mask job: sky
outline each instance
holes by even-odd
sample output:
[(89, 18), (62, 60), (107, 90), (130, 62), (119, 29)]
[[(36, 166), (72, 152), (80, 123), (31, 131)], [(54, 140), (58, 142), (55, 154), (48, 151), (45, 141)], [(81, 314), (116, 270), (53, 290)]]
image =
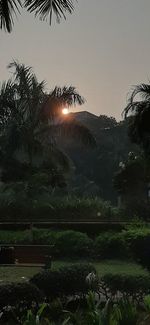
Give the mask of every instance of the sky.
[(32, 15), (24, 12), (15, 22), (15, 26), (11, 34), (0, 31), (0, 82), (11, 77), (11, 72), (7, 70), (7, 65), (14, 59), (20, 62), (33, 67), (39, 81), (46, 80), (47, 84), (47, 90), (51, 90), (56, 85), (60, 86), (69, 85), (75, 86), (81, 95), (86, 99), (86, 103), (81, 107), (76, 107), (76, 110), (87, 110), (97, 115), (106, 114), (104, 115), (113, 116), (118, 120), (122, 119), (121, 114), (127, 103), (127, 97), (131, 91), (131, 87), (140, 83), (147, 83), (150, 79), (150, 0), (79, 0), (75, 5), (75, 12), (71, 15), (67, 15), (67, 19), (59, 24), (54, 21), (51, 27), (47, 22), (40, 21)]

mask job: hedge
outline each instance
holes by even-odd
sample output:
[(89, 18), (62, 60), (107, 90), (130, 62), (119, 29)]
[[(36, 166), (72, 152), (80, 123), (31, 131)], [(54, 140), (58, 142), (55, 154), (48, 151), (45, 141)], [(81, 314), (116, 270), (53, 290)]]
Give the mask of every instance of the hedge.
[(128, 251), (126, 243), (121, 233), (117, 233), (105, 232), (107, 233), (102, 233), (98, 236), (96, 238), (94, 244), (95, 251), (95, 255), (101, 259), (110, 258), (110, 259), (117, 258), (125, 258), (129, 256)]
[(150, 276), (148, 275), (136, 275), (118, 274), (114, 274), (108, 273), (103, 276), (100, 280), (101, 284), (100, 283), (100, 287), (104, 295), (106, 295), (107, 299), (109, 295), (112, 296), (118, 296), (118, 293), (124, 296), (129, 296), (137, 300), (142, 300), (145, 294), (149, 294), (150, 292)]
[(87, 280), (86, 282), (86, 279), (87, 275), (92, 272), (96, 274), (96, 271), (93, 265), (89, 264), (83, 264), (85, 263), (79, 264), (78, 263), (72, 265), (61, 268), (59, 270), (55, 271), (51, 270), (47, 270), (39, 273), (35, 275), (30, 279), (31, 283), (32, 283), (37, 286), (40, 290), (42, 290), (45, 296), (52, 299), (59, 296), (60, 297), (65, 296), (78, 295), (82, 295), (87, 293), (89, 289), (89, 285)]
[(43, 294), (42, 293), (36, 286), (31, 283), (9, 283), (11, 284), (6, 284), (0, 285), (0, 308), (9, 305), (14, 306), (18, 305), (16, 304), (25, 303), (28, 307), (33, 301), (36, 302), (41, 302), (43, 298)]
[(80, 258), (80, 257), (100, 259), (117, 258), (128, 258), (133, 259), (140, 263), (145, 267), (150, 268), (150, 228), (147, 228), (144, 226), (127, 229), (121, 232), (116, 233), (112, 232), (106, 232), (100, 233), (96, 238), (91, 238), (85, 233), (80, 232), (71, 230), (61, 231), (57, 231), (45, 229), (36, 229), (21, 231), (0, 231), (0, 244), (9, 244), (13, 246), (13, 244), (37, 244), (53, 245), (53, 258)]
[(53, 257), (71, 257), (88, 256), (93, 249), (93, 240), (88, 237), (85, 233), (78, 232), (70, 230), (64, 231), (53, 231), (38, 229), (34, 229), (31, 231), (21, 231), (17, 232), (4, 231), (0, 231), (0, 244), (12, 244), (10, 245), (17, 244), (37, 244), (41, 245), (45, 244), (50, 245), (54, 245), (53, 250)]
[(122, 232), (122, 236), (127, 247), (129, 253), (132, 258), (141, 264), (145, 267), (150, 270), (150, 228), (143, 226), (144, 227), (139, 227), (131, 228), (127, 230)]

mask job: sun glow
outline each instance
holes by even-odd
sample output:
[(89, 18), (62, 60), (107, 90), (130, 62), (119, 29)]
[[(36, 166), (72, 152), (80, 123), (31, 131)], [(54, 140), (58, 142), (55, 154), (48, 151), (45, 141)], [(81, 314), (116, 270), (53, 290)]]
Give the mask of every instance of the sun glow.
[(69, 113), (69, 109), (68, 108), (64, 108), (63, 110), (62, 108), (62, 112), (65, 116), (66, 115)]

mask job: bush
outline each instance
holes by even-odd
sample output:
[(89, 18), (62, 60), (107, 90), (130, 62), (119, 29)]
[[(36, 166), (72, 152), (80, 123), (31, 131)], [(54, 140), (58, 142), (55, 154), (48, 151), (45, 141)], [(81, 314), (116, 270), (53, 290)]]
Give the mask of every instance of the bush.
[(92, 252), (93, 248), (93, 240), (91, 239), (84, 233), (79, 232), (71, 230), (61, 231), (50, 231), (46, 229), (31, 229), (33, 230), (19, 231), (0, 231), (0, 244), (26, 244), (53, 245), (53, 257), (75, 257), (79, 258), (81, 256), (86, 256)]
[(29, 307), (33, 300), (35, 302), (39, 302), (41, 301), (43, 297), (41, 292), (36, 286), (31, 283), (11, 283), (13, 284), (1, 285), (0, 286), (0, 307), (3, 307), (9, 305), (14, 306), (21, 303), (21, 302), (25, 302)]
[(106, 274), (101, 278), (103, 288), (104, 284), (108, 291), (106, 292), (110, 291), (111, 295), (117, 295), (119, 290), (121, 294), (133, 297), (139, 298), (143, 298), (144, 294), (148, 294), (150, 291), (150, 276), (148, 275), (140, 275), (114, 274)]
[(77, 232), (70, 230), (66, 231), (58, 232), (55, 244), (55, 249), (60, 257), (69, 257), (73, 256), (79, 258), (82, 256), (89, 256), (93, 249), (93, 242), (85, 233)]
[(95, 240), (95, 245), (94, 243), (95, 251), (96, 255), (100, 258), (123, 258), (127, 257), (128, 254), (125, 241), (120, 233), (116, 233), (106, 232), (108, 233), (103, 233), (98, 236)]
[(53, 298), (62, 296), (66, 296), (78, 294), (78, 295), (82, 294), (86, 294), (88, 292), (89, 286), (86, 280), (86, 276), (90, 273), (92, 272), (96, 273), (95, 268), (90, 264), (76, 264), (68, 266), (62, 268), (57, 271), (47, 270), (37, 274), (32, 277), (30, 281), (34, 284), (41, 290), (43, 291), (47, 298)]
[(145, 227), (134, 227), (136, 228), (131, 228), (125, 231), (123, 231), (122, 235), (130, 253), (131, 257), (133, 257), (136, 261), (140, 263), (145, 267), (149, 269), (150, 269), (150, 229)]
[[(58, 231), (52, 231), (45, 229), (38, 229), (34, 228), (31, 230), (32, 242), (32, 243), (36, 245), (36, 244), (41, 245), (55, 245), (56, 243), (56, 242)], [(55, 248), (54, 249), (55, 251)]]
[(1, 230), (0, 233), (0, 244), (32, 244), (32, 234), (30, 230), (20, 231), (13, 231)]
[(53, 257), (62, 257), (60, 258), (69, 257), (75, 257), (79, 258), (81, 256), (87, 256), (92, 251), (93, 247), (93, 241), (84, 233), (79, 232), (71, 230), (61, 231), (52, 231), (41, 229), (33, 229), (31, 234), (32, 238), (32, 243), (35, 244), (42, 244), (53, 245)]

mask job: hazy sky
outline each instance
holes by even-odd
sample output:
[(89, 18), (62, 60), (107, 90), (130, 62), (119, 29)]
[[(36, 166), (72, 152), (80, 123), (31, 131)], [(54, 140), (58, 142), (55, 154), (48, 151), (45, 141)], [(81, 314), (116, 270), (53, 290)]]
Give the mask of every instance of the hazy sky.
[(48, 23), (39, 21), (29, 14), (22, 15), (16, 23), (13, 31), (10, 35), (0, 31), (0, 80), (6, 79), (10, 74), (6, 68), (7, 64), (13, 59), (17, 59), (21, 62), (32, 66), (39, 79), (45, 79), (47, 82), (47, 89), (51, 89), (56, 85), (75, 85), (82, 96), (86, 97), (87, 103), (79, 109), (90, 111), (98, 115), (103, 114), (114, 116), (119, 120), (121, 117), (121, 113), (126, 104), (126, 98), (131, 86), (143, 82), (147, 82), (150, 77), (150, 0), (78, 0), (74, 14), (67, 16), (67, 20), (58, 25), (54, 20), (51, 28)]

